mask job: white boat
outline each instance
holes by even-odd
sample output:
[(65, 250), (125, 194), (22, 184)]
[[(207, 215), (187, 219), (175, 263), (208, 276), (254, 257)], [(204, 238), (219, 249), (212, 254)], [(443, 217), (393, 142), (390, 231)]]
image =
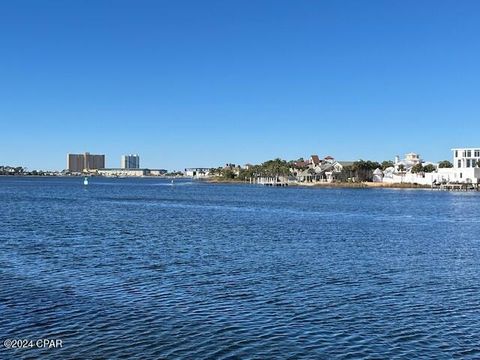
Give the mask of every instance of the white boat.
[(88, 179), (89, 178), (85, 177), (83, 183), (86, 187), (88, 184)]

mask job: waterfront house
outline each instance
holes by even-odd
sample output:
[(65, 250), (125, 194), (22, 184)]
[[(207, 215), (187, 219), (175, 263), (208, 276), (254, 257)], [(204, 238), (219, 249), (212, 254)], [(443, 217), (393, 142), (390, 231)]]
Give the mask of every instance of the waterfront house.
[[(413, 169), (415, 165), (422, 164), (422, 166), (431, 165), (436, 169), (438, 169), (438, 164), (430, 162), (426, 162), (419, 157), (421, 156), (414, 152), (406, 154), (404, 160), (400, 160), (398, 156), (395, 157), (394, 166), (386, 168), (382, 173), (381, 177), (378, 171), (374, 176), (374, 181), (378, 182), (393, 183), (407, 183), (423, 185), (430, 185), (436, 180), (436, 171), (432, 172), (414, 172)], [(380, 177), (382, 178), (380, 182)]]
[(479, 164), (480, 158), (480, 147), (475, 148), (456, 148), (452, 149), (453, 155), (453, 168), (444, 168), (438, 169), (438, 182), (444, 182), (467, 183), (480, 184), (480, 168)]
[(311, 155), (310, 160), (310, 164), (314, 166), (318, 166), (320, 164), (320, 160), (318, 155)]
[(400, 160), (398, 154), (395, 158), (394, 165), (394, 170), (397, 172), (407, 172), (414, 166), (418, 164), (423, 162), (423, 160), (421, 159), (419, 154), (412, 152), (406, 154), (404, 159)]
[(194, 178), (205, 178), (210, 176), (210, 168), (186, 168), (184, 171), (185, 176), (191, 177)]
[[(480, 159), (480, 148), (458, 148), (452, 149), (453, 155), (453, 168), (439, 168), (437, 163), (425, 162), (420, 159), (419, 155), (412, 153), (407, 154), (404, 160), (400, 160), (396, 157), (394, 167), (387, 168), (383, 172), (383, 182), (394, 183), (413, 183), (425, 185), (430, 185), (450, 183), (469, 183), (478, 184), (480, 181), (480, 168), (477, 163)], [(435, 166), (436, 170), (429, 173), (425, 172), (413, 173), (411, 168), (418, 163), (424, 165), (431, 165)]]
[(335, 175), (343, 170), (343, 165), (331, 156), (327, 156), (321, 160), (318, 155), (312, 155), (308, 161), (297, 161), (292, 164), (291, 172), (296, 182), (304, 183), (327, 182), (331, 182), (335, 180)]
[(480, 147), (478, 148), (458, 148), (452, 149), (453, 153), (453, 162), (454, 168), (462, 168), (460, 169), (474, 168), (478, 167), (478, 164), (480, 160)]

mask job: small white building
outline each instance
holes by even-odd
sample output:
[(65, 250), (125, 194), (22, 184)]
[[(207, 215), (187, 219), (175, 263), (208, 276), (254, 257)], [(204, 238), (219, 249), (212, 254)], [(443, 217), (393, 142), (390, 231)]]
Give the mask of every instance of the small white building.
[(373, 182), (383, 182), (383, 176), (384, 178), (383, 171), (381, 169), (377, 168), (373, 173)]
[(205, 178), (210, 176), (210, 168), (186, 168), (184, 172), (185, 175), (189, 177), (198, 178)]

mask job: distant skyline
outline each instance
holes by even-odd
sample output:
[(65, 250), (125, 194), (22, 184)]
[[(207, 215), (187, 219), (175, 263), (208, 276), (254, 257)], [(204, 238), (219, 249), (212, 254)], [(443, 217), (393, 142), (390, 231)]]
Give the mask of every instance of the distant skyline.
[(480, 103), (479, 99), (480, 1), (382, 1), (378, 0), (324, 1), (266, 1), (122, 1), (33, 1), (0, 1), (0, 135), (0, 164), (48, 170), (66, 168), (66, 153), (106, 154), (106, 167), (120, 167), (121, 154), (140, 154), (142, 167), (178, 170), (188, 167), (212, 167), (227, 163), (257, 163), (273, 158), (295, 159), (315, 154), (346, 160), (367, 159), (381, 161), (413, 151), (430, 161), (451, 160), (451, 148), (479, 146)]

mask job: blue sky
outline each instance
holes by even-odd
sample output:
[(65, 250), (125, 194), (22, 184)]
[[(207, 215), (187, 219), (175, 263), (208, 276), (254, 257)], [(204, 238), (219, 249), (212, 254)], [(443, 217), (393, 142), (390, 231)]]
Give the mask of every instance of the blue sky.
[(440, 1), (311, 0), (127, 1), (118, 0), (62, 1), (16, 1), (0, 1), (0, 164), (23, 165), (29, 168), (64, 169), (66, 152), (106, 153), (108, 167), (117, 167), (123, 153), (140, 153), (142, 167), (180, 169), (193, 166), (218, 166), (226, 162), (254, 163), (277, 157), (292, 159), (317, 153), (321, 156), (331, 155), (342, 160), (368, 159), (383, 160), (412, 151), (431, 161), (451, 158), (450, 147), (479, 146), (480, 26), (478, 1)]

